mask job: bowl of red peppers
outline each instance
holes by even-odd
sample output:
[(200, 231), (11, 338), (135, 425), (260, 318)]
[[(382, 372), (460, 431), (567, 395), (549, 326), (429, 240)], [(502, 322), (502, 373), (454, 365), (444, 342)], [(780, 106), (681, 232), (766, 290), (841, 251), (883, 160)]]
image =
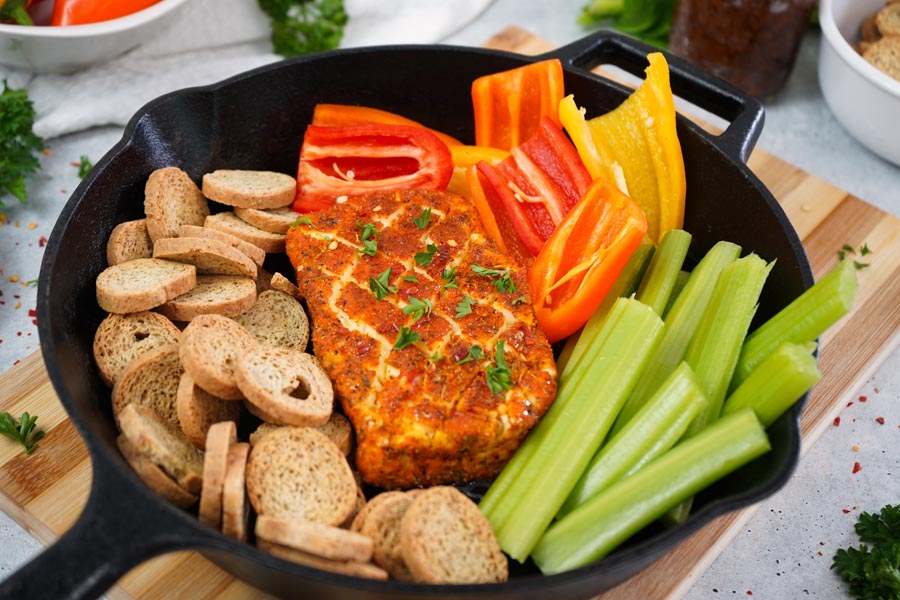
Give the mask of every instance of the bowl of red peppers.
[(39, 73), (64, 73), (77, 71), (113, 59), (147, 41), (167, 26), (187, 0), (0, 0), (0, 64)]

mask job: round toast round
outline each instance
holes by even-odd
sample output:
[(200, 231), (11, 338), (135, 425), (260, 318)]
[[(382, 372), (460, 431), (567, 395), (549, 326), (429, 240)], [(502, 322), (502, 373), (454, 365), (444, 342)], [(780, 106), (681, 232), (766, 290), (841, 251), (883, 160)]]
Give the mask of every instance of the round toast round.
[(286, 234), (290, 227), (298, 218), (298, 213), (289, 207), (285, 207), (267, 210), (252, 208), (243, 208), (235, 207), (234, 212), (237, 217), (254, 226), (265, 231), (278, 234)]
[(152, 242), (147, 231), (145, 219), (122, 222), (113, 228), (107, 243), (107, 264), (111, 266), (139, 258), (150, 258), (152, 254)]
[(180, 360), (178, 344), (168, 344), (153, 349), (139, 356), (127, 365), (113, 387), (112, 394), (112, 406), (115, 419), (119, 424), (121, 411), (130, 404), (139, 404), (153, 410), (168, 427), (180, 431), (176, 405), (177, 394), (181, 378), (184, 371)]
[(336, 527), (301, 519), (287, 519), (262, 515), (257, 518), (255, 532), (257, 537), (331, 560), (350, 560), (368, 563), (372, 558), (373, 550), (373, 541), (368, 536)]
[(189, 321), (201, 314), (218, 314), (228, 317), (236, 317), (253, 306), (257, 298), (255, 279), (246, 277), (226, 275), (198, 275), (196, 287), (160, 306), (157, 311), (174, 321)]
[(108, 267), (99, 274), (96, 281), (96, 292), (98, 305), (107, 312), (123, 314), (150, 310), (192, 289), (196, 284), (196, 269), (193, 265), (156, 258), (140, 258)]
[(356, 483), (346, 459), (337, 447), (322, 433), (308, 427), (282, 427), (260, 439), (252, 448), (247, 468), (247, 490), (250, 501), (257, 514), (285, 518), (299, 518), (335, 526), (344, 522), (354, 509), (357, 501)]
[(265, 260), (266, 254), (262, 249), (230, 234), (214, 229), (201, 226), (189, 225), (185, 225), (180, 228), (179, 237), (207, 238), (214, 239), (223, 242), (247, 255), (257, 266), (258, 268), (262, 267)]
[(286, 174), (269, 171), (239, 170), (220, 169), (204, 175), (202, 179), (202, 192), (207, 198), (226, 205), (243, 208), (270, 209), (284, 207), (291, 204), (295, 198), (297, 184), (295, 178)]
[(508, 577), (508, 563), (500, 548), (489, 523), (476, 504), (457, 489), (449, 486), (436, 486), (428, 489), (417, 495), (402, 517), (400, 539), (402, 556), (416, 581), (435, 584), (490, 583), (505, 581)]
[(331, 416), (334, 405), (334, 393), (328, 376), (312, 355), (282, 348), (261, 345), (238, 356), (234, 370), (235, 380), (239, 389), (249, 403), (260, 408), (275, 424), (302, 426), (323, 426)]
[(187, 324), (181, 335), (180, 354), (184, 368), (197, 385), (214, 396), (228, 400), (238, 400), (244, 398), (235, 381), (234, 366), (241, 354), (254, 349), (259, 345), (255, 338), (243, 327), (231, 319), (220, 315), (199, 315)]
[(307, 348), (310, 330), (308, 317), (301, 304), (293, 296), (274, 289), (261, 292), (252, 306), (234, 319), (247, 329), (263, 344), (296, 350), (302, 352)]
[(176, 167), (167, 167), (153, 171), (145, 184), (144, 207), (148, 234), (151, 240), (166, 238), (177, 237), (182, 225), (202, 225), (209, 212), (208, 204), (200, 190), (187, 173)]
[(93, 340), (93, 355), (101, 377), (107, 385), (112, 386), (129, 362), (153, 349), (170, 344), (177, 344), (181, 332), (166, 316), (150, 311), (141, 311), (136, 313), (122, 314), (109, 314), (99, 325)]
[(158, 466), (181, 487), (193, 494), (199, 494), (202, 487), (203, 459), (202, 453), (189, 443), (180, 430), (174, 429), (164, 422), (151, 408), (132, 402), (121, 411), (119, 420), (122, 433), (139, 453)]
[(373, 564), (354, 561), (339, 561), (327, 559), (262, 539), (257, 539), (257, 547), (277, 557), (309, 567), (350, 576), (381, 580), (388, 580), (388, 573)]
[(279, 253), (285, 251), (286, 236), (265, 231), (247, 223), (230, 211), (210, 215), (204, 222), (204, 226), (227, 233), (259, 247), (267, 253)]
[(154, 258), (162, 258), (194, 265), (198, 274), (211, 275), (227, 275), (247, 277), (253, 279), (257, 278), (257, 265), (244, 253), (219, 240), (210, 238), (198, 238), (180, 237), (159, 239), (154, 242), (153, 254)]
[(246, 541), (249, 515), (249, 505), (246, 493), (246, 466), (249, 454), (250, 446), (246, 441), (232, 445), (229, 451), (222, 498), (222, 529), (223, 533), (240, 541)]
[(412, 581), (413, 577), (401, 554), (396, 551), (401, 542), (401, 521), (408, 508), (414, 500), (416, 496), (405, 493), (388, 495), (383, 493), (371, 499), (367, 504), (367, 513), (361, 524), (360, 532), (373, 540), (373, 559), (375, 563), (386, 570), (393, 578), (404, 581)]
[(228, 456), (231, 446), (237, 442), (236, 424), (232, 421), (224, 421), (213, 424), (209, 429), (206, 440), (203, 464), (203, 478), (198, 515), (200, 522), (216, 529), (220, 529), (222, 522), (222, 507), (223, 489), (228, 463)]
[(182, 488), (155, 464), (139, 453), (123, 434), (119, 434), (116, 441), (118, 447), (129, 464), (143, 482), (154, 491), (167, 500), (181, 508), (187, 509), (192, 507), (198, 500), (197, 496)]
[(225, 421), (238, 421), (241, 413), (240, 403), (215, 397), (196, 385), (192, 378), (185, 372), (181, 377), (176, 396), (176, 412), (181, 429), (190, 443), (199, 449), (204, 449), (209, 428), (215, 423)]

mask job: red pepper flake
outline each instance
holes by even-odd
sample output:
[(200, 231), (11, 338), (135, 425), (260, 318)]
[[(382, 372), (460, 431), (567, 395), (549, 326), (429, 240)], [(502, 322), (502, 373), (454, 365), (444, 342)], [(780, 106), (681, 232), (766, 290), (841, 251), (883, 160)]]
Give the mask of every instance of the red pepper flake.
[(752, 590), (747, 590), (746, 594), (749, 596), (752, 596), (753, 594)]
[(885, 419), (882, 417), (878, 417), (874, 420), (879, 424), (882, 425), (885, 423)]
[(39, 241), (38, 240), (39, 247), (43, 247), (47, 244), (48, 240), (44, 235), (40, 236)]
[(852, 511), (849, 509), (842, 509), (842, 511), (844, 514), (848, 514)]
[(863, 395), (862, 395), (858, 397), (859, 402), (865, 403), (867, 400), (867, 396)]
[(833, 423), (835, 427), (837, 427), (839, 426), (841, 421), (841, 417), (840, 416), (836, 416), (838, 417), (835, 417)]
[(859, 472), (862, 468), (860, 462), (854, 462), (852, 473), (855, 474)]
[(33, 318), (37, 316), (36, 310), (34, 309), (29, 309), (28, 312), (28, 316)]
[(847, 403), (847, 407), (849, 407), (853, 405), (853, 402), (851, 401)]
[(21, 337), (22, 336), (22, 332), (20, 331), (18, 331), (16, 335), (19, 337)]

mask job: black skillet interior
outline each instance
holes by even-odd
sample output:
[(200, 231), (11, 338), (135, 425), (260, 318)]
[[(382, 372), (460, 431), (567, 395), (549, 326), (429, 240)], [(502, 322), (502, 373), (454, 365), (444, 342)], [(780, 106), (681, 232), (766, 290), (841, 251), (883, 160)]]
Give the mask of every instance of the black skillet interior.
[[(799, 455), (798, 405), (769, 429), (773, 450), (698, 496), (695, 513), (686, 525), (673, 530), (654, 529), (631, 540), (599, 564), (547, 578), (527, 569), (516, 569), (509, 583), (489, 586), (427, 586), (358, 580), (285, 563), (200, 526), (192, 516), (166, 504), (141, 484), (117, 454), (109, 391), (96, 373), (91, 354), (93, 333), (104, 315), (95, 302), (94, 279), (105, 266), (105, 241), (116, 223), (142, 217), (144, 184), (150, 171), (168, 165), (180, 166), (198, 182), (203, 174), (218, 168), (268, 169), (294, 174), (303, 131), (317, 102), (369, 105), (403, 114), (472, 144), (473, 140), (470, 82), (480, 75), (519, 66), (533, 59), (513, 54), (470, 48), (425, 46), (351, 50), (288, 61), (253, 71), (217, 85), (172, 93), (146, 105), (127, 127), (124, 137), (95, 167), (66, 205), (47, 246), (40, 281), (38, 312), (43, 352), (52, 383), (91, 451), (95, 474), (91, 499), (76, 532), (61, 541), (54, 560), (71, 562), (71, 577), (55, 584), (70, 597), (87, 597), (103, 591), (130, 567), (163, 551), (195, 547), (228, 571), (258, 587), (285, 596), (387, 598), (422, 596), (524, 598), (592, 596), (634, 575), (716, 515), (756, 502), (780, 488), (791, 474)], [(798, 238), (769, 193), (742, 163), (761, 128), (761, 109), (744, 97), (751, 108), (749, 122), (716, 140), (682, 119), (677, 123), (689, 183), (685, 228), (694, 235), (689, 260), (695, 261), (718, 240), (725, 238), (776, 262), (764, 292), (756, 321), (774, 313), (811, 284), (811, 274)], [(599, 33), (558, 52), (566, 65), (566, 89), (591, 116), (612, 109), (625, 98), (625, 89), (575, 67), (620, 60), (640, 74), (637, 60), (649, 49), (614, 34)], [(670, 56), (674, 87), (702, 105), (705, 98), (728, 119), (738, 117), (728, 102), (741, 94)], [(76, 559), (71, 551), (85, 547), (77, 537), (91, 528), (109, 532), (95, 543), (113, 556)], [(92, 572), (93, 584), (75, 593), (80, 569)], [(128, 502), (128, 513), (111, 526), (108, 517)], [(13, 582), (42, 570), (30, 565)], [(724, 89), (717, 98), (707, 90)]]

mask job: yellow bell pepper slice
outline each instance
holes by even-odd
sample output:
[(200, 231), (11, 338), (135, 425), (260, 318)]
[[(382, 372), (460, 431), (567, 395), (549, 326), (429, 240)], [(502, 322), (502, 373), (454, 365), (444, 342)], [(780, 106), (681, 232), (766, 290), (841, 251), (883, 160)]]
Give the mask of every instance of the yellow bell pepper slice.
[(509, 152), (501, 149), (483, 146), (469, 145), (450, 146), (452, 160), (454, 165), (454, 170), (446, 190), (471, 199), (466, 176), (466, 171), (482, 160), (495, 165), (509, 156)]

